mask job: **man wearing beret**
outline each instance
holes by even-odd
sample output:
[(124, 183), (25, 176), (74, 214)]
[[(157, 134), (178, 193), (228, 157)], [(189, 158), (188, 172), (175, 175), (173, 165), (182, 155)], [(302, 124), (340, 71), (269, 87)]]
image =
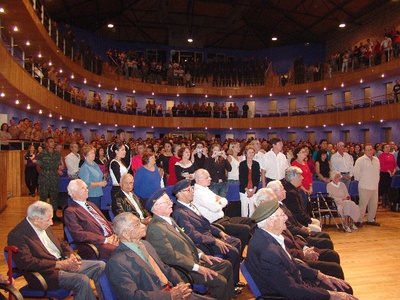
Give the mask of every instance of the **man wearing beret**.
[(218, 227), (212, 224), (205, 218), (201, 214), (195, 205), (192, 203), (193, 199), (193, 188), (190, 181), (185, 179), (180, 181), (173, 187), (172, 192), (177, 198), (177, 202), (174, 207), (174, 211), (172, 216), (176, 222), (193, 241), (197, 247), (206, 252), (211, 250), (214, 254), (223, 254), (232, 265), (235, 285), (240, 288), (245, 285), (239, 281), (239, 273), (241, 244), (240, 240), (227, 234)]
[(235, 296), (232, 268), (231, 264), (227, 261), (222, 259), (204, 254), (183, 231), (175, 222), (171, 217), (173, 204), (169, 197), (166, 193), (165, 189), (160, 189), (151, 195), (146, 202), (146, 210), (153, 212), (153, 218), (148, 226), (147, 233), (147, 241), (155, 248), (158, 255), (165, 264), (172, 265), (177, 265), (188, 271), (194, 279), (194, 283), (203, 284), (209, 287), (211, 296), (216, 299), (229, 300)]
[(249, 245), (246, 259), (244, 263), (259, 289), (262, 294), (273, 293), (278, 294), (289, 299), (328, 300), (344, 299), (351, 300), (358, 299), (352, 295), (352, 290), (349, 284), (343, 280), (328, 276), (297, 261), (292, 258), (285, 247), (282, 231), (286, 229), (286, 223), (287, 217), (279, 205), (279, 201), (271, 200), (260, 204), (252, 216), (258, 227)]

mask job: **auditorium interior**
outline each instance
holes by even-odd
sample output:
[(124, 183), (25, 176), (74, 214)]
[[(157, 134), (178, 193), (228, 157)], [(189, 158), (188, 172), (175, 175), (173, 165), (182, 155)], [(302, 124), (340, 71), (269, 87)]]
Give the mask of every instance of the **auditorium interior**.
[[(373, 55), (350, 59), (344, 71), (340, 54), (370, 39), (372, 44), (382, 41), (387, 28), (400, 28), (399, 16), (400, 2), (393, 0), (344, 1), (330, 0), (263, 1), (237, 0), (144, 1), (78, 0), (9, 0), (0, 3), (0, 119), (2, 124), (25, 118), (71, 132), (79, 130), (88, 141), (98, 134), (110, 139), (120, 127), (125, 130), (127, 139), (159, 139), (166, 136), (191, 138), (199, 136), (209, 139), (232, 140), (281, 138), (286, 141), (308, 141), (313, 143), (326, 138), (329, 142), (362, 143), (400, 142), (400, 102), (392, 91), (400, 75), (400, 49), (390, 52), (388, 58), (383, 54), (378, 64)], [(350, 234), (339, 232), (332, 226), (326, 227), (340, 255), (346, 278), (353, 286), (355, 296), (362, 300), (399, 299), (398, 280), (399, 272), (400, 239), (396, 237), (400, 227), (399, 214), (379, 206), (377, 217), (382, 226), (363, 228)], [(23, 158), (30, 141), (22, 141), (22, 150), (0, 151), (0, 170), (5, 176), (0, 187), (0, 247), (5, 248), (7, 234), (25, 215), (27, 206), (33, 202), (23, 181)], [(120, 65), (109, 50), (132, 51), (138, 56), (146, 56), (151, 60), (162, 62), (166, 72), (152, 73), (146, 78), (134, 74), (134, 69)], [(60, 78), (68, 80), (71, 91), (52, 86), (50, 80), (37, 71), (36, 64), (54, 66)], [(185, 105), (198, 103), (213, 107), (214, 111), (200, 113), (189, 110), (178, 111), (174, 109), (181, 102)], [(186, 69), (185, 75), (193, 70), (189, 84), (184, 84), (188, 77), (168, 73), (168, 67), (176, 64)], [(121, 108), (108, 108), (109, 98), (121, 100)], [(254, 294), (246, 287), (238, 299), (252, 299)], [(5, 259), (0, 259), (0, 274), (8, 273)], [(77, 94), (81, 91), (86, 94), (88, 103), (78, 101)], [(134, 114), (127, 106), (127, 101), (135, 101), (137, 105)], [(55, 224), (54, 228), (59, 236), (63, 235), (62, 224)], [(161, 105), (161, 110), (148, 110), (147, 104)], [(215, 111), (215, 106), (227, 107), (225, 114)], [(84, 47), (90, 47), (90, 58), (83, 56)], [(92, 105), (96, 95), (101, 95), (99, 106)], [(65, 38), (70, 32), (74, 34), (73, 44)], [(239, 106), (236, 114), (228, 110), (231, 105)], [(234, 76), (227, 75), (223, 68), (236, 71)], [(250, 107), (247, 113), (242, 113), (245, 103)], [(196, 69), (197, 64), (205, 75)], [(301, 63), (300, 71), (295, 66)]]

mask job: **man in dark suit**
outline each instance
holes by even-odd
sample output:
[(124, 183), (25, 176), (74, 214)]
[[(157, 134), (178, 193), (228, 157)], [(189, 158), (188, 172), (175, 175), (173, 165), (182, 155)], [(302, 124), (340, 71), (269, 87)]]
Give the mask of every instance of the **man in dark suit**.
[[(87, 201), (88, 195), (88, 188), (84, 181), (80, 179), (70, 181), (67, 188), (69, 194), (73, 200), (70, 206), (64, 211), (64, 224), (68, 229), (72, 237), (75, 242), (81, 242), (92, 243), (98, 250), (101, 258), (108, 259), (118, 244), (118, 239), (113, 230), (112, 223), (110, 223), (96, 206), (95, 204)], [(88, 247), (77, 245), (80, 256), (87, 258), (93, 258), (93, 253), (88, 251)]]
[(133, 192), (133, 185), (134, 179), (131, 174), (126, 174), (121, 177), (120, 184), (120, 188), (116, 194), (112, 195), (112, 204), (111, 209), (115, 216), (123, 212), (129, 212), (133, 214), (140, 219), (143, 224), (148, 225), (151, 220), (151, 216), (142, 206), (138, 198)]
[(105, 270), (118, 299), (164, 299), (168, 300), (173, 299), (194, 299), (203, 297), (192, 294), (192, 291), (187, 283), (183, 283), (176, 271), (163, 263), (150, 243), (141, 239), (146, 236), (145, 225), (135, 215), (125, 212), (118, 215), (114, 220), (114, 229), (120, 241), (120, 243), (108, 261)]
[(227, 261), (222, 259), (204, 254), (183, 231), (170, 216), (172, 212), (172, 202), (163, 188), (157, 191), (150, 196), (146, 204), (146, 209), (153, 212), (154, 216), (147, 229), (147, 239), (153, 246), (164, 263), (171, 265), (178, 265), (190, 273), (193, 278), (195, 283), (203, 284), (209, 287), (211, 296), (219, 300), (228, 300), (235, 297), (232, 268), (231, 264)]
[(284, 239), (281, 232), (286, 229), (285, 223), (287, 219), (277, 200), (262, 202), (255, 211), (252, 217), (257, 223), (258, 228), (249, 244), (247, 257), (244, 263), (255, 282), (261, 293), (276, 293), (288, 299), (307, 299), (312, 300), (343, 299), (352, 300), (357, 299), (352, 295), (352, 290), (349, 284), (343, 280), (328, 276), (293, 259), (285, 247)]
[[(235, 285), (238, 287), (244, 287), (243, 283), (239, 282), (239, 274), (241, 243), (239, 239), (230, 236), (214, 225), (210, 224), (208, 220), (204, 218), (193, 203), (193, 189), (190, 180), (181, 180), (173, 187), (172, 192), (177, 198), (177, 202), (174, 207), (174, 211), (172, 216), (176, 222), (201, 250), (206, 253), (214, 255), (219, 254), (225, 255), (227, 260), (232, 264)], [(209, 253), (211, 248), (211, 253)]]
[[(95, 300), (96, 298), (90, 285), (90, 279), (94, 279), (98, 293), (102, 292), (97, 283), (98, 277), (103, 271), (106, 263), (100, 261), (93, 261), (81, 260), (79, 256), (75, 255), (71, 247), (65, 242), (60, 242), (52, 228), (53, 209), (51, 205), (45, 202), (40, 201), (36, 201), (28, 207), (27, 213), (27, 217), (18, 224), (8, 235), (7, 245), (17, 246), (19, 251), (12, 256), (18, 268), (25, 271), (38, 272), (43, 276), (47, 283), (50, 290), (61, 288), (68, 290), (72, 290), (74, 294), (74, 299), (83, 300)], [(34, 276), (27, 273), (25, 277), (30, 287), (34, 289), (40, 289), (40, 286)]]

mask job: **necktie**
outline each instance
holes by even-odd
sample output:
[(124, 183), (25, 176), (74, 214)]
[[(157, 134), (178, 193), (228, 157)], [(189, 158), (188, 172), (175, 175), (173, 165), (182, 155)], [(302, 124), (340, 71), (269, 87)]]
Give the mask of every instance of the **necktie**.
[(98, 222), (99, 222), (103, 229), (107, 232), (107, 236), (111, 236), (113, 233), (112, 229), (109, 226), (107, 221), (93, 208), (90, 204), (86, 202), (85, 204), (89, 211)]
[(142, 242), (139, 242), (138, 245), (139, 249), (143, 252), (144, 255), (147, 260), (147, 262), (154, 271), (160, 280), (162, 286), (166, 285), (169, 281), (168, 280), (155, 261), (152, 257), (148, 252), (145, 246)]
[(189, 206), (197, 215), (201, 216), (201, 213), (200, 212), (194, 204), (190, 203)]

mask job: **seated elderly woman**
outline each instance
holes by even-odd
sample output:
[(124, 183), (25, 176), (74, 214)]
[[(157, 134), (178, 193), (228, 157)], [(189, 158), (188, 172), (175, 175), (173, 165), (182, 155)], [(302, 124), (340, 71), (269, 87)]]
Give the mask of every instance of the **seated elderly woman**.
[(340, 215), (344, 221), (344, 228), (345, 232), (352, 232), (352, 228), (354, 230), (358, 229), (354, 223), (358, 220), (360, 212), (358, 207), (351, 199), (348, 192), (347, 188), (343, 182), (340, 182), (341, 174), (337, 171), (331, 171), (330, 176), (331, 182), (327, 186), (327, 191), (334, 200), (338, 209)]

